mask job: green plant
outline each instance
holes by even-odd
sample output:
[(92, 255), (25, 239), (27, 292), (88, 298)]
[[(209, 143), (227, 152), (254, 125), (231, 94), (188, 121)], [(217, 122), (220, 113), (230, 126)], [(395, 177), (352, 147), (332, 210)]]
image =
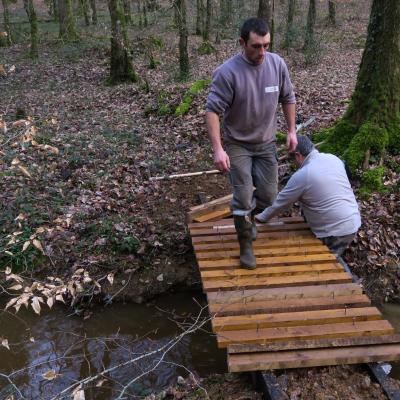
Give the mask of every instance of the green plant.
[(215, 47), (208, 41), (204, 41), (199, 47), (198, 50), (197, 50), (200, 55), (207, 55), (215, 53), (216, 51)]

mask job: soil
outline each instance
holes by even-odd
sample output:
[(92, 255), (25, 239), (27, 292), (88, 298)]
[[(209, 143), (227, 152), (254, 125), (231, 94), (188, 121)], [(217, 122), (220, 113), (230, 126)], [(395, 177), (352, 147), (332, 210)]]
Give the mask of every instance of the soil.
[[(9, 129), (1, 133), (0, 151), (1, 247), (11, 253), (0, 253), (0, 265), (9, 266), (26, 279), (43, 279), (49, 275), (68, 281), (75, 271), (82, 268), (101, 284), (102, 293), (114, 300), (142, 302), (166, 291), (200, 288), (200, 280), (185, 221), (186, 213), (204, 194), (209, 201), (231, 192), (226, 177), (221, 175), (195, 177), (176, 180), (150, 181), (152, 176), (212, 169), (212, 157), (204, 122), (204, 107), (207, 91), (200, 92), (194, 99), (188, 114), (182, 117), (161, 113), (161, 106), (176, 107), (180, 102), (191, 84), (174, 82), (177, 41), (175, 32), (168, 31), (166, 19), (159, 15), (158, 24), (148, 27), (148, 37), (159, 37), (160, 26), (164, 26), (163, 47), (157, 50), (157, 68), (149, 69), (147, 42), (138, 26), (130, 28), (135, 67), (142, 82), (111, 87), (106, 85), (109, 58), (108, 39), (104, 40), (104, 32), (84, 32), (81, 42), (73, 44), (60, 43), (50, 31), (39, 47), (39, 61), (27, 59), (27, 44), (22, 42), (0, 50), (0, 89), (1, 93), (0, 116)], [(354, 87), (368, 24), (369, 1), (338, 2), (338, 27), (329, 27), (321, 17), (317, 29), (320, 42), (312, 54), (302, 52), (300, 43), (288, 51), (278, 50), (287, 62), (297, 94), (297, 109), (305, 120), (316, 115), (316, 121), (306, 132), (310, 135), (332, 125), (344, 113)], [(400, 157), (385, 160), (388, 170), (385, 183), (389, 191), (359, 200), (363, 223), (356, 240), (343, 257), (375, 302), (400, 302), (400, 268), (398, 256), (400, 247), (398, 173)], [(383, 399), (380, 389), (368, 381), (367, 374), (356, 367), (332, 367), (289, 372), (281, 379), (290, 399)], [(238, 50), (235, 36), (215, 45), (216, 53), (209, 55), (199, 55), (196, 50), (201, 41), (198, 37), (190, 36), (191, 80), (209, 79), (214, 68)], [(258, 395), (249, 391), (244, 377), (227, 375), (205, 380), (213, 399), (256, 399)], [(20, 118), (30, 120), (35, 129), (28, 134), (25, 126), (12, 126)], [(288, 166), (281, 169), (282, 182), (291, 170)], [(33, 245), (32, 234), (40, 241), (43, 251)], [(284, 131), (283, 117), (279, 115), (279, 129)], [(7, 244), (13, 236), (20, 238), (14, 245)], [(228, 388), (237, 388), (227, 398)], [(219, 384), (212, 385), (212, 379), (222, 380)], [(30, 246), (24, 251), (22, 246), (28, 242)], [(114, 279), (105, 279), (110, 273)]]

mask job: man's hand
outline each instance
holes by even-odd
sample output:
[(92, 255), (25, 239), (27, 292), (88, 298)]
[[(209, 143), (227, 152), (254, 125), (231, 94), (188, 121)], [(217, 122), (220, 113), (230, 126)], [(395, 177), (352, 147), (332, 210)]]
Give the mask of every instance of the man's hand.
[(293, 132), (288, 132), (286, 140), (286, 146), (289, 153), (294, 152), (296, 148), (297, 144), (297, 136), (295, 131), (291, 131)]
[(214, 152), (214, 164), (217, 169), (222, 172), (229, 171), (230, 169), (230, 162), (229, 157), (225, 151), (222, 148)]

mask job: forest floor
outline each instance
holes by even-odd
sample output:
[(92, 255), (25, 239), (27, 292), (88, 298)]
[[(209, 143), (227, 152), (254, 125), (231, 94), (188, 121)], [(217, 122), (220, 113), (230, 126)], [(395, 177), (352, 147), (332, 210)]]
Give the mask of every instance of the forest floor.
[[(211, 152), (204, 123), (206, 89), (195, 96), (188, 114), (178, 117), (168, 111), (179, 105), (193, 81), (209, 79), (215, 67), (238, 51), (236, 39), (227, 39), (215, 46), (216, 52), (210, 55), (198, 55), (197, 50), (201, 38), (190, 37), (191, 83), (179, 83), (175, 81), (177, 41), (172, 27), (162, 38), (162, 46), (158, 49), (157, 28), (152, 27), (145, 36), (137, 29), (131, 32), (135, 67), (141, 79), (139, 83), (108, 86), (109, 51), (107, 37), (87, 31), (82, 42), (61, 44), (51, 37), (41, 42), (39, 61), (28, 59), (25, 43), (0, 49), (0, 117), (9, 129), (0, 131), (0, 230), (0, 265), (9, 266), (26, 279), (39, 279), (51, 275), (67, 282), (76, 271), (83, 269), (102, 286), (101, 290), (119, 298), (141, 302), (165, 291), (200, 287), (200, 281), (185, 221), (186, 212), (195, 205), (202, 194), (209, 200), (227, 195), (230, 191), (226, 176), (221, 175), (194, 177), (177, 180), (151, 181), (151, 176), (213, 169)], [(329, 27), (321, 22), (318, 28), (320, 40), (314, 51), (304, 55), (299, 44), (288, 52), (278, 51), (287, 61), (297, 96), (297, 109), (305, 120), (315, 115), (316, 121), (306, 132), (310, 135), (332, 125), (344, 113), (354, 87), (366, 35), (368, 12), (359, 2), (350, 2), (348, 6), (343, 5), (340, 28)], [(359, 199), (363, 223), (355, 241), (343, 257), (375, 302), (400, 302), (399, 225), (400, 207), (399, 180), (400, 160), (398, 156), (385, 159), (387, 192)], [(290, 398), (380, 399), (372, 384), (367, 384), (366, 374), (350, 367), (337, 367), (298, 373), (295, 378), (288, 372), (286, 382)], [(299, 387), (306, 387), (302, 380), (315, 382), (330, 390), (329, 396), (319, 397), (318, 387), (312, 395), (295, 394)], [(345, 374), (362, 374), (355, 385), (343, 383), (343, 387), (357, 388), (362, 392), (341, 394), (338, 383)], [(158, 61), (155, 69), (149, 68), (149, 53)], [(290, 173), (290, 164), (280, 169), (281, 179)], [(239, 390), (231, 399), (258, 398), (245, 393), (238, 398)], [(29, 120), (29, 125), (14, 122), (18, 119)], [(222, 393), (211, 398), (226, 398)], [(280, 115), (279, 126), (285, 131)], [(357, 194), (358, 182), (353, 182)]]

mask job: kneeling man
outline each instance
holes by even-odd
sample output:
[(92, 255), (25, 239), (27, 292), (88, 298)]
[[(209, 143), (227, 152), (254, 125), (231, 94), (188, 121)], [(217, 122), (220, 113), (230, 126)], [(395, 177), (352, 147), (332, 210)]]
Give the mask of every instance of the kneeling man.
[(254, 216), (258, 222), (266, 222), (290, 206), (294, 202), (299, 201), (305, 218), (314, 234), (337, 255), (341, 255), (354, 238), (361, 224), (361, 219), (357, 203), (345, 170), (344, 164), (337, 156), (330, 154), (320, 153), (306, 136), (298, 136), (298, 143), (294, 155), (296, 164), (301, 168), (292, 175), (285, 187), (278, 195), (272, 206), (268, 207), (261, 213)]

